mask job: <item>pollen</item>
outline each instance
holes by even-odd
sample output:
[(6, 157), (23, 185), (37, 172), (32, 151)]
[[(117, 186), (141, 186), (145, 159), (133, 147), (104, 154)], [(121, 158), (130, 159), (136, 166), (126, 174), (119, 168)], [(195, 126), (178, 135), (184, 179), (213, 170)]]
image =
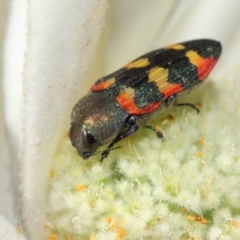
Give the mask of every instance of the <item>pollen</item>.
[(84, 184), (80, 184), (76, 186), (76, 190), (80, 192), (85, 190), (86, 189), (86, 185)]
[(56, 240), (57, 239), (57, 235), (55, 234), (51, 234), (48, 236), (48, 240)]

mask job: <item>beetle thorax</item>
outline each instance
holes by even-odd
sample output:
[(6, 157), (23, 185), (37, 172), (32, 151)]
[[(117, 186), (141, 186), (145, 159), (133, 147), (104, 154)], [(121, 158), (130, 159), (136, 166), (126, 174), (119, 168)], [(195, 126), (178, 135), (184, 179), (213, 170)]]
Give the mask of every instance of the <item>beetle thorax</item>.
[(96, 139), (99, 143), (101, 145), (108, 143), (114, 139), (121, 132), (125, 125), (126, 118), (129, 117), (127, 113), (119, 107), (114, 99), (106, 93), (91, 93), (91, 92), (81, 99), (79, 101), (74, 107), (72, 114), (72, 122), (75, 123), (91, 132), (91, 133)]

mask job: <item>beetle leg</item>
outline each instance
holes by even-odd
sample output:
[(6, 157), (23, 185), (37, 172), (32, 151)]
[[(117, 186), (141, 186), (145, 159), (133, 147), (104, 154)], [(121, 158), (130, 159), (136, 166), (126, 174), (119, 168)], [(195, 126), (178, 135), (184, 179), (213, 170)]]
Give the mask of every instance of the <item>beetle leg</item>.
[(145, 127), (155, 132), (158, 138), (161, 138), (162, 142), (166, 141), (165, 140), (163, 133), (152, 126), (146, 125), (145, 126)]
[(174, 106), (178, 107), (181, 106), (179, 107), (184, 106), (188, 106), (192, 108), (197, 111), (197, 115), (200, 111), (194, 104), (188, 103), (177, 103), (177, 101), (174, 105)]
[[(128, 124), (124, 131), (119, 134), (106, 149), (102, 152), (100, 160), (101, 161), (108, 156), (111, 150), (116, 149), (112, 147), (115, 145), (113, 144), (115, 144), (121, 140), (131, 135), (137, 131), (139, 127), (138, 126), (134, 120), (136, 120), (136, 118), (135, 116), (131, 116), (128, 122)], [(120, 147), (115, 147), (118, 148)]]

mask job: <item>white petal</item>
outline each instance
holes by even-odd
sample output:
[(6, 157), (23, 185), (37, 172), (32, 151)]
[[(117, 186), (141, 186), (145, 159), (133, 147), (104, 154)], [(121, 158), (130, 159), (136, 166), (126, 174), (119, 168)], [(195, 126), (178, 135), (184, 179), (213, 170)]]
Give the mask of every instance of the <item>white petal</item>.
[(26, 238), (22, 235), (21, 230), (22, 229), (18, 226), (16, 226), (12, 225), (9, 221), (7, 221), (5, 217), (0, 213), (0, 239), (5, 240), (26, 240)]
[(67, 133), (70, 121), (70, 113), (72, 106), (77, 99), (77, 95), (83, 90), (83, 83), (86, 76), (86, 70), (92, 57), (103, 23), (103, 17), (105, 12), (106, 4), (105, 0), (97, 1), (91, 0), (79, 1), (75, 0), (58, 3), (60, 2), (56, 0), (50, 1), (36, 1), (34, 0), (29, 2), (28, 35), (28, 44), (26, 56), (26, 68), (24, 72), (25, 76), (23, 90), (24, 99), (23, 108), (23, 144), (21, 154), (21, 166), (22, 213), (25, 227), (29, 236), (33, 239), (42, 239), (43, 229), (43, 225), (45, 220), (47, 185), (47, 181), (49, 174), (50, 157), (56, 145), (61, 137)]
[[(6, 154), (2, 158), (5, 165), (0, 176), (5, 178), (1, 179), (1, 183), (5, 185), (4, 194), (0, 194), (5, 197), (0, 200), (4, 203), (4, 211), (12, 220), (18, 218), (13, 214), (12, 203), (14, 199), (17, 200), (16, 194), (12, 194), (17, 192), (19, 187), (18, 184), (19, 182), (17, 176), (18, 162), (17, 160), (19, 153), (21, 125), (20, 121), (21, 109), (23, 67), (24, 65), (24, 57), (26, 41), (26, 0), (14, 0), (9, 4), (10, 12), (7, 23), (3, 54), (3, 86), (4, 108), (4, 118), (6, 125), (6, 130), (7, 140), (4, 141), (10, 149), (9, 156), (6, 153), (3, 149), (0, 154)], [(9, 181), (9, 185), (6, 190), (6, 186)], [(12, 175), (9, 174), (10, 168)], [(1, 144), (2, 148), (5, 146)]]

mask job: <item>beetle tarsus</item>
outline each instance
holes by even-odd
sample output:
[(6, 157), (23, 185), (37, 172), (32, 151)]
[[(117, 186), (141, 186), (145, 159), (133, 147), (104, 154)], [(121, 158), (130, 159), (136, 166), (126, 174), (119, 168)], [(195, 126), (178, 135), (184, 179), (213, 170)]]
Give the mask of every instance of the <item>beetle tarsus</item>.
[(152, 126), (146, 125), (145, 127), (155, 132), (158, 138), (161, 138), (162, 142), (166, 141), (165, 140), (165, 138), (162, 132), (158, 130)]
[(196, 110), (196, 111), (198, 115), (200, 111), (194, 104), (188, 103), (178, 103), (174, 106), (180, 107), (178, 106), (182, 107), (180, 106), (188, 106), (195, 110)]

